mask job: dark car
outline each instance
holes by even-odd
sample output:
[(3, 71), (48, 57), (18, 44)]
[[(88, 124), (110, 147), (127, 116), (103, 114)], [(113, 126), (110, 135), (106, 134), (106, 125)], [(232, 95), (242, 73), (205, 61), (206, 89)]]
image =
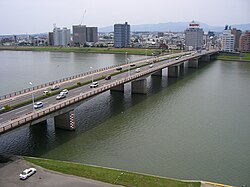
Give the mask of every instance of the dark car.
[(105, 77), (105, 80), (110, 80), (111, 79), (111, 75), (109, 75)]
[(116, 70), (120, 71), (121, 69), (122, 71), (122, 67), (117, 67)]
[(129, 65), (132, 67), (133, 67), (136, 65), (134, 64)]

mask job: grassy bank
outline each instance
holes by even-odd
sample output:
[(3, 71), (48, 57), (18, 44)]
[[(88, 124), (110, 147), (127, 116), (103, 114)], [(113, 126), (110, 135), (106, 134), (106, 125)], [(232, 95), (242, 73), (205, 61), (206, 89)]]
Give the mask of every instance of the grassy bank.
[(250, 53), (244, 53), (242, 57), (238, 56), (224, 55), (226, 54), (220, 55), (216, 58), (218, 59), (221, 60), (241, 60), (250, 61)]
[(136, 173), (120, 170), (105, 168), (100, 167), (81, 164), (69, 162), (54, 160), (37, 158), (29, 157), (25, 157), (24, 159), (32, 163), (40, 166), (47, 169), (52, 170), (63, 173), (76, 176), (83, 177), (108, 183), (126, 186), (147, 187), (160, 187), (164, 186), (173, 187), (198, 187), (201, 185), (200, 182), (184, 182), (172, 179), (163, 178), (159, 177)]
[[(25, 51), (43, 51), (62, 52), (69, 52), (88, 53), (97, 53), (116, 54), (125, 54), (127, 51), (127, 54), (142, 55), (146, 55), (146, 52), (149, 57), (153, 53), (157, 55), (161, 53), (161, 50), (159, 49), (147, 49), (147, 52), (146, 49), (138, 48), (109, 48), (83, 47), (39, 47), (21, 46), (15, 47), (17, 46), (4, 47), (6, 46), (0, 46), (0, 50), (6, 50)], [(173, 54), (174, 53), (180, 52), (180, 50), (173, 50)]]

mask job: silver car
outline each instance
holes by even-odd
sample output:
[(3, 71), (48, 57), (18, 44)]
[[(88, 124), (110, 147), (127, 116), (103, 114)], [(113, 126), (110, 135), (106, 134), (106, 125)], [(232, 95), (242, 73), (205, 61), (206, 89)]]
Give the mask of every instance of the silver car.
[(19, 176), (19, 178), (25, 180), (26, 179), (35, 173), (36, 173), (36, 169), (34, 168), (28, 168), (30, 169), (25, 169)]

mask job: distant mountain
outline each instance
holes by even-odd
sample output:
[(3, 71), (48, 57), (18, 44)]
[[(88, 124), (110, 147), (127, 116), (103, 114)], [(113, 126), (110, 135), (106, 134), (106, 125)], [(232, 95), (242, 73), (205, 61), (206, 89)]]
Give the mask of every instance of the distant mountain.
[[(165, 31), (182, 32), (188, 27), (189, 23), (190, 22), (170, 22), (166, 23), (150, 24), (132, 25), (131, 26), (131, 31), (151, 31), (149, 32), (157, 31), (161, 32)], [(202, 29), (203, 27), (204, 31), (207, 31), (222, 32), (224, 28), (224, 26), (211, 26), (204, 23), (199, 22)], [(249, 30), (250, 30), (250, 23), (246, 24), (243, 24), (231, 25), (232, 28), (236, 28), (242, 30), (242, 31)], [(99, 28), (99, 32), (113, 32), (113, 26), (107, 26), (109, 27), (105, 27)]]

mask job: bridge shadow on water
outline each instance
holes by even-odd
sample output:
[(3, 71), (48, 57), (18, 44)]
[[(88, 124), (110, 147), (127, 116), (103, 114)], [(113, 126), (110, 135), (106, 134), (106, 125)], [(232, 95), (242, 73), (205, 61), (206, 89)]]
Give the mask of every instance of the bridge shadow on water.
[(167, 69), (163, 70), (163, 74), (162, 77), (154, 76), (147, 77), (147, 94), (131, 94), (131, 83), (126, 83), (124, 93), (107, 91), (91, 98), (75, 109), (75, 118), (76, 130), (71, 132), (55, 128), (53, 119), (49, 119), (46, 123), (42, 123), (31, 126), (26, 126), (0, 136), (0, 154), (12, 154), (19, 155), (40, 156), (49, 151), (77, 137), (77, 135), (99, 126), (110, 118), (111, 118), (124, 112), (130, 108), (144, 101), (149, 97), (162, 91), (180, 82), (184, 82), (184, 84), (198, 74), (206, 70), (210, 65), (206, 63), (202, 63), (198, 69), (189, 69), (185, 63), (185, 69), (182, 69), (178, 78), (167, 78)]

